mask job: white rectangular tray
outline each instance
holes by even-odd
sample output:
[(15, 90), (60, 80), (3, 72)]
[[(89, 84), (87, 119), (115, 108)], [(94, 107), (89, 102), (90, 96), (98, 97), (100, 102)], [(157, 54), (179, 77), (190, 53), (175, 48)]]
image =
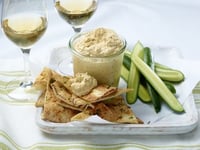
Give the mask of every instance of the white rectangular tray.
[(37, 108), (36, 119), (37, 124), (41, 130), (47, 133), (56, 134), (81, 134), (94, 135), (107, 134), (111, 135), (112, 134), (137, 135), (160, 134), (177, 134), (186, 133), (191, 131), (197, 126), (198, 120), (198, 113), (195, 106), (194, 99), (192, 94), (190, 94), (185, 101), (184, 104), (185, 113), (181, 114), (177, 114), (173, 112), (166, 107), (162, 108), (162, 112), (158, 114), (155, 114), (153, 108), (148, 105), (142, 104), (139, 102), (134, 105), (136, 109), (136, 115), (140, 112), (141, 119), (143, 119), (145, 123), (143, 124), (102, 124), (86, 122), (82, 122), (60, 123), (56, 123), (45, 121), (41, 119), (41, 113), (42, 109)]
[[(176, 86), (177, 94), (179, 100), (184, 107), (185, 112), (181, 114), (174, 113), (163, 103), (161, 112), (156, 114), (152, 105), (150, 104), (145, 104), (138, 100), (135, 104), (131, 105), (131, 107), (136, 115), (138, 117), (144, 121), (144, 124), (109, 124), (95, 123), (95, 121), (89, 122), (80, 122), (60, 123), (56, 123), (45, 121), (41, 119), (41, 113), (42, 109), (37, 109), (36, 118), (36, 122), (40, 129), (45, 132), (53, 134), (85, 134), (89, 135), (112, 134), (137, 135), (152, 134), (178, 134), (190, 132), (192, 130), (197, 126), (198, 122), (198, 113), (195, 105), (194, 98), (192, 93), (193, 84), (196, 84), (196, 77), (190, 72), (191, 66), (187, 61), (179, 57), (179, 54), (177, 50), (173, 48), (166, 48), (157, 47), (153, 48), (154, 52), (155, 60), (163, 64), (166, 64), (170, 66), (175, 68), (180, 69), (184, 72), (185, 76), (184, 82)], [(69, 57), (70, 55), (66, 48), (60, 48), (52, 52), (49, 64), (52, 69), (59, 71), (59, 65), (62, 60), (67, 60), (65, 67), (63, 70), (67, 71), (67, 73), (72, 74), (72, 64), (69, 62), (71, 61)], [(126, 87), (122, 79), (120, 82), (120, 87)]]

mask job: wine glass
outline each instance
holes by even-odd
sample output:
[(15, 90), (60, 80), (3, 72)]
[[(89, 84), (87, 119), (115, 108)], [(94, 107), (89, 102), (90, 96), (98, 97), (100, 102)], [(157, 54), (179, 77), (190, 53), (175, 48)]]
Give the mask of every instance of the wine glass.
[[(47, 26), (47, 12), (46, 7), (45, 0), (3, 0), (2, 7), (2, 13), (1, 22), (3, 31), (7, 38), (17, 45), (20, 48), (24, 58), (24, 78), (22, 79), (17, 79), (14, 81), (10, 81), (7, 86), (7, 90), (13, 89), (13, 91), (9, 92), (8, 91), (8, 96), (14, 99), (21, 100), (29, 100), (30, 98), (30, 94), (26, 91), (29, 91), (27, 89), (32, 85), (31, 76), (29, 68), (29, 58), (28, 58), (31, 48), (42, 36), (46, 30)], [(15, 83), (20, 80), (20, 85), (15, 86), (14, 88), (13, 83)], [(17, 91), (18, 92), (13, 93), (16, 89)]]
[(56, 8), (58, 13), (65, 21), (71, 25), (75, 33), (76, 33), (80, 32), (84, 24), (89, 20), (96, 10), (98, 1), (96, 0), (54, 0), (55, 4), (55, 8)]

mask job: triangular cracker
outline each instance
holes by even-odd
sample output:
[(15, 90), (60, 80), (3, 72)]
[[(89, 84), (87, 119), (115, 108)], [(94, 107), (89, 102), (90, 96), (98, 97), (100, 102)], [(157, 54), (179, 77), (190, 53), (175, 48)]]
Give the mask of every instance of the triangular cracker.
[(46, 67), (44, 67), (44, 68), (40, 74), (35, 80), (33, 84), (34, 87), (39, 90), (45, 90), (47, 86), (47, 83), (48, 85), (50, 78), (51, 80), (51, 75), (52, 71), (51, 73), (52, 70)]
[(33, 85), (36, 89), (44, 90), (43, 92), (35, 104), (37, 108), (38, 107), (43, 107), (42, 119), (47, 120), (53, 122), (66, 122), (79, 120), (83, 120), (93, 115), (97, 115), (104, 119), (108, 121), (119, 123), (130, 123), (135, 124), (144, 123), (138, 118), (137, 118), (132, 110), (125, 102), (121, 94), (128, 92), (133, 90), (131, 89), (120, 89), (116, 87), (111, 87), (107, 85), (99, 85), (95, 87), (87, 94), (83, 96), (75, 94), (71, 91), (71, 88), (68, 82), (70, 78), (74, 78), (70, 76), (63, 76), (54, 71), (49, 68), (45, 67), (41, 73), (36, 79)]
[(45, 99), (46, 91), (43, 91), (42, 93), (37, 100), (35, 104), (36, 107), (43, 107), (44, 105)]
[(63, 123), (70, 122), (72, 117), (77, 114), (77, 111), (71, 109), (65, 108), (61, 106), (56, 103), (52, 102), (48, 102), (50, 103), (46, 103), (44, 106), (42, 114), (42, 119), (54, 122)]
[(84, 96), (82, 96), (83, 99), (92, 103), (94, 103), (110, 99), (114, 97), (116, 97), (122, 94), (133, 90), (131, 89), (119, 89), (116, 87), (110, 87), (106, 85), (100, 85), (95, 88), (88, 94)]
[(69, 105), (75, 107), (80, 108), (82, 109), (92, 105), (86, 101), (78, 97), (73, 94), (72, 94), (59, 82), (55, 81), (55, 82), (51, 84), (51, 86), (53, 90), (56, 97), (57, 97), (64, 102)]
[(138, 118), (137, 118), (132, 110), (124, 101), (122, 96), (119, 96), (114, 98), (108, 102), (105, 103), (103, 102), (98, 103), (96, 107), (95, 106), (95, 111), (97, 115), (104, 119), (108, 121), (119, 123), (128, 123), (135, 124), (144, 123)]

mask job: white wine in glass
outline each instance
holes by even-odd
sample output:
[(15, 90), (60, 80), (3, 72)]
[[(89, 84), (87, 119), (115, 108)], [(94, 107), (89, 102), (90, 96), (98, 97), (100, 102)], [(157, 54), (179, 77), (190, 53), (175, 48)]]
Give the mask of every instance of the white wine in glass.
[(19, 86), (15, 87), (11, 84), (20, 80), (16, 78), (16, 81), (10, 81), (7, 86), (6, 88), (15, 90), (15, 88), (22, 93), (17, 93), (13, 94), (8, 92), (8, 96), (14, 99), (21, 100), (28, 100), (30, 99), (29, 94), (25, 91), (28, 91), (26, 89), (30, 87), (32, 84), (30, 77), (29, 62), (29, 58), (28, 58), (31, 48), (42, 36), (46, 30), (48, 22), (47, 19), (47, 12), (46, 7), (45, 0), (3, 0), (2, 7), (2, 13), (1, 22), (3, 31), (7, 37), (9, 39), (20, 48), (23, 54), (24, 58), (24, 73), (25, 71), (24, 78), (20, 82)]
[(73, 29), (76, 33), (81, 31), (82, 28), (85, 23), (89, 20), (96, 10), (97, 6), (97, 0), (55, 0), (55, 7), (57, 10), (59, 14), (65, 21), (71, 25)]

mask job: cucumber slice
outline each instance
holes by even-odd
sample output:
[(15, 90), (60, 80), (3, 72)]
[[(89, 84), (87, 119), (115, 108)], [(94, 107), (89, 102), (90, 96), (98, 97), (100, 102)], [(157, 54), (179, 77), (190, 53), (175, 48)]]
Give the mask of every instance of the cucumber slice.
[[(128, 104), (132, 104), (136, 102), (138, 94), (139, 85), (140, 79), (140, 71), (139, 73), (138, 69), (135, 64), (131, 61), (129, 75), (128, 74), (127, 88), (132, 89), (134, 90), (127, 93), (126, 94), (126, 99)], [(135, 55), (139, 57), (143, 57), (143, 45), (139, 42), (137, 42), (132, 52), (131, 53), (131, 58)]]
[(129, 70), (123, 65), (121, 67), (121, 76), (126, 83), (127, 83), (129, 74)]
[(139, 87), (138, 96), (139, 98), (142, 102), (147, 103), (151, 102), (151, 98), (147, 89), (144, 85), (140, 84), (139, 83)]
[(184, 79), (185, 78), (183, 73), (180, 71), (176, 69), (171, 68), (165, 65), (159, 63), (155, 63), (156, 72), (160, 78), (166, 81), (175, 82), (182, 82)]
[(181, 71), (173, 69), (169, 69), (157, 68), (156, 66), (156, 74), (163, 80), (171, 82), (179, 83), (183, 81), (184, 81), (184, 75)]
[(169, 82), (165, 81), (163, 81), (170, 91), (174, 94), (176, 94), (176, 90), (173, 84)]
[(130, 70), (131, 60), (130, 56), (131, 58), (131, 56), (126, 54), (125, 52), (123, 59), (123, 66), (127, 67), (125, 68), (129, 70)]
[[(160, 112), (161, 108), (161, 104), (160, 97), (157, 92), (151, 85), (147, 80), (146, 82), (147, 88), (151, 98), (154, 108), (156, 112), (156, 113)], [(144, 49), (144, 61), (152, 70), (153, 72), (154, 70), (154, 63), (152, 57), (150, 48), (146, 47)]]
[(134, 54), (133, 54), (131, 58), (131, 59), (139, 70), (143, 75), (149, 82), (152, 86), (158, 93), (168, 105), (173, 111), (178, 112), (184, 112), (184, 108), (183, 107), (177, 99), (173, 94), (166, 86), (163, 82), (154, 71), (150, 68), (148, 66), (141, 58)]
[[(138, 96), (141, 101), (146, 103), (151, 102), (151, 98), (146, 88), (140, 83), (139, 86), (138, 92)], [(121, 72), (121, 76), (124, 80), (127, 84), (128, 79), (129, 71), (124, 65), (122, 65)]]
[[(158, 76), (163, 80), (171, 82), (179, 83), (185, 80), (183, 79), (185, 78), (183, 73), (179, 70), (171, 68), (162, 64), (155, 62), (155, 71)], [(123, 62), (123, 65), (129, 70), (130, 70), (131, 58), (131, 56), (130, 51), (125, 51)]]

